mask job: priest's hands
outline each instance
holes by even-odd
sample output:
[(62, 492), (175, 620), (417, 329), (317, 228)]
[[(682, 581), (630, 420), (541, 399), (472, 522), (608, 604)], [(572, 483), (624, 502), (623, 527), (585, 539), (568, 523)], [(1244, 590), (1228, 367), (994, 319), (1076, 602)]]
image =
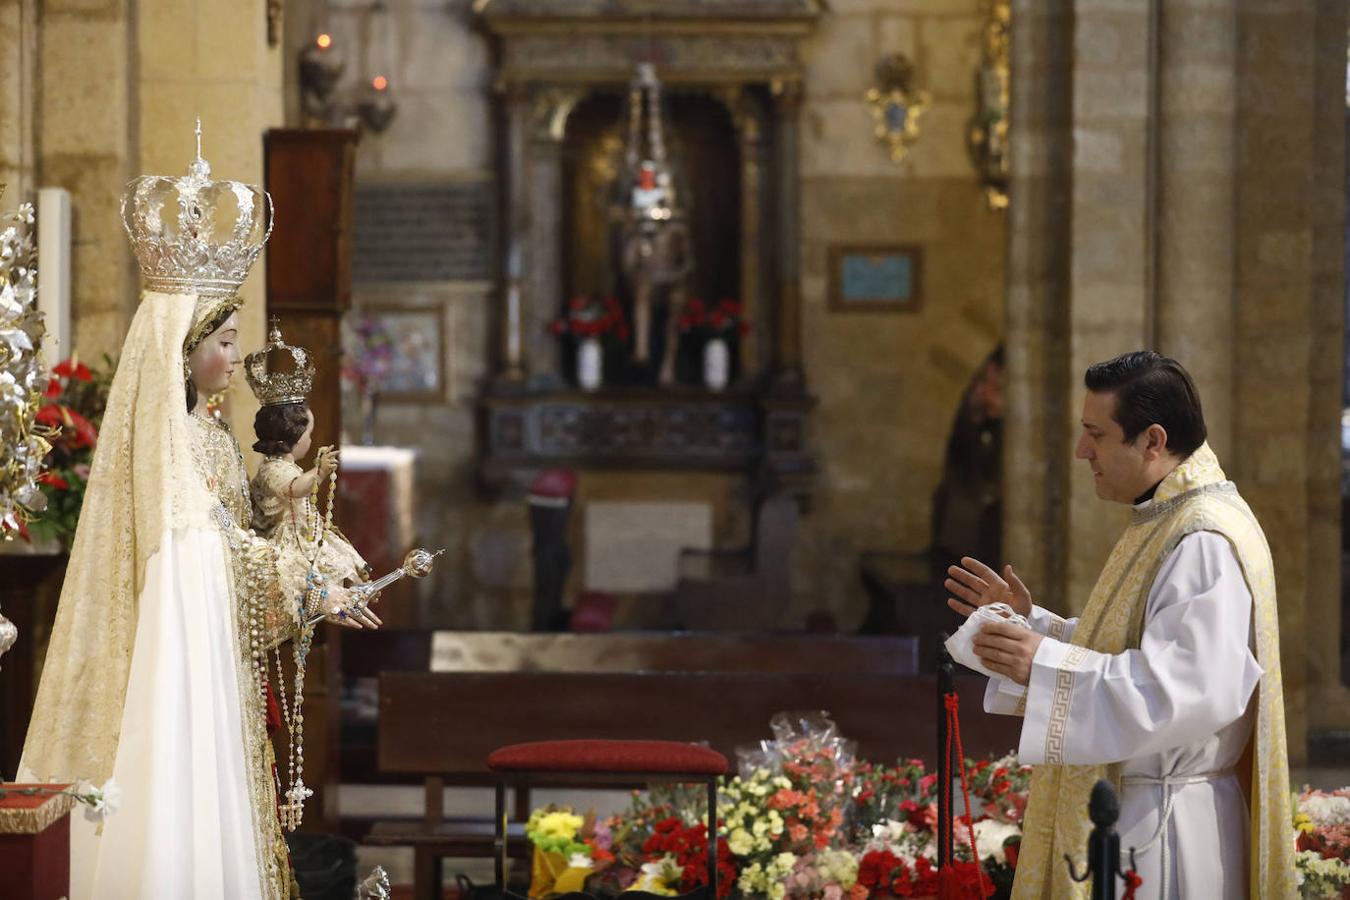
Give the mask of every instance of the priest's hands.
[(1029, 683), (1034, 656), (1044, 636), (1035, 632), (1007, 622), (987, 622), (971, 642), (974, 652), (989, 669), (1021, 685)]
[(1016, 612), (1025, 617), (1030, 615), (1033, 603), (1030, 593), (1010, 565), (1005, 565), (1002, 576), (992, 568), (971, 557), (962, 557), (960, 565), (949, 566), (944, 586), (954, 597), (947, 598), (949, 607), (963, 616), (969, 616), (977, 607), (997, 602), (1006, 603)]

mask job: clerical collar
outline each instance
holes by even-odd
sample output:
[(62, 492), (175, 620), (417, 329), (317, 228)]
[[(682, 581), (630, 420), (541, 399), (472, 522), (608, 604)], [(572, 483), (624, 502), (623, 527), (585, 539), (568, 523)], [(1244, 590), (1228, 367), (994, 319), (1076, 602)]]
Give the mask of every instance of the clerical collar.
[(1151, 501), (1162, 483), (1162, 479), (1133, 501), (1133, 505), (1138, 507)]

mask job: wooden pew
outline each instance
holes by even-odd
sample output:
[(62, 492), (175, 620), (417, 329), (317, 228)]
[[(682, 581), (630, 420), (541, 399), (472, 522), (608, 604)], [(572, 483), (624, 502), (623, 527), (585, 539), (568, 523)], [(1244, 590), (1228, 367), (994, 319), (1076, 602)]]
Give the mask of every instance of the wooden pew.
[[(491, 825), (441, 821), (442, 786), (492, 784), (485, 759), (496, 746), (532, 740), (580, 738), (638, 738), (706, 742), (735, 760), (735, 748), (771, 737), (768, 721), (776, 711), (826, 709), (845, 736), (857, 741), (859, 755), (877, 763), (915, 756), (935, 760), (937, 735), (935, 677), (908, 674), (855, 672), (508, 672), (386, 672), (380, 676), (379, 766), (382, 770), (426, 777), (426, 815), (412, 829), (405, 823), (380, 823), (367, 839), (368, 844), (413, 845), (417, 861), (415, 895), (429, 898), (441, 879), (440, 857), (490, 855)], [(1016, 745), (1019, 719), (985, 716), (980, 710), (984, 679), (958, 679), (962, 700), (965, 749), (970, 756), (1005, 752)], [(517, 818), (527, 811), (518, 803)]]
[[(617, 672), (638, 671), (840, 672), (916, 674), (917, 638), (887, 636), (827, 636), (668, 632), (620, 632), (604, 634), (422, 631), (402, 630), (357, 631), (340, 628), (342, 674), (347, 678), (372, 678), (389, 671), (493, 672), (498, 671)], [(348, 716), (342, 723), (341, 774), (343, 783), (408, 782), (409, 777), (379, 770), (375, 758), (375, 721)]]

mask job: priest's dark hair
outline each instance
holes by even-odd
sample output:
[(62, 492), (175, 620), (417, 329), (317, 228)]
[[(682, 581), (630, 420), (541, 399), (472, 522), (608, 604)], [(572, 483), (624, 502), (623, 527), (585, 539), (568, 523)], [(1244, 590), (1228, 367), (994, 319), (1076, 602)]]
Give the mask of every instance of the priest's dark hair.
[(1133, 351), (1090, 366), (1085, 375), (1085, 385), (1090, 392), (1115, 394), (1116, 404), (1113, 418), (1122, 427), (1126, 441), (1131, 441), (1155, 422), (1166, 431), (1168, 451), (1184, 459), (1188, 457), (1205, 442), (1207, 435), (1199, 394), (1191, 377), (1178, 361), (1151, 351)]
[(254, 451), (267, 456), (283, 455), (290, 452), (308, 427), (309, 407), (305, 402), (262, 406), (255, 415), (254, 429), (257, 440), (253, 445)]

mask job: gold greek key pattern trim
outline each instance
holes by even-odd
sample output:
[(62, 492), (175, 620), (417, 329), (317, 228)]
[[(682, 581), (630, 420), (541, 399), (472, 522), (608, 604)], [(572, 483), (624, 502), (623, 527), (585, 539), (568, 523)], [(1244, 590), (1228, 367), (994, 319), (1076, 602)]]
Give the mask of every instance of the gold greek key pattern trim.
[(1067, 630), (1067, 621), (1057, 616), (1049, 623), (1049, 636), (1057, 640), (1063, 640)]
[(1065, 656), (1056, 674), (1056, 683), (1052, 701), (1045, 745), (1046, 762), (1055, 765), (1062, 765), (1064, 740), (1066, 734), (1075, 676), (1075, 668), (1087, 658), (1087, 648), (1073, 645)]

